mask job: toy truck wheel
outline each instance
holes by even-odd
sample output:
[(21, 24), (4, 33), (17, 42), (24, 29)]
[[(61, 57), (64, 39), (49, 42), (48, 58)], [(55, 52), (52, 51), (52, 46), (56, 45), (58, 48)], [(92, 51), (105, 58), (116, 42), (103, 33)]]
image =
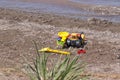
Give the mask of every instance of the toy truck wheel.
[(81, 43), (80, 40), (77, 40), (76, 42), (76, 46), (77, 48), (81, 47)]
[(66, 41), (67, 46), (70, 47), (71, 45), (71, 41), (72, 40), (68, 39)]

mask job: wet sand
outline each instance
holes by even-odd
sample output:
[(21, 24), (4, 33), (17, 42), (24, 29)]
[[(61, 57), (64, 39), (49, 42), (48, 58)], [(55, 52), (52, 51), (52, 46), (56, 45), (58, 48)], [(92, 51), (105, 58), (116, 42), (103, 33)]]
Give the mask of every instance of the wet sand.
[[(4, 80), (8, 80), (9, 77), (10, 79), (11, 80), (27, 80), (25, 75), (24, 72), (24, 68), (26, 64), (24, 61), (23, 56), (30, 62), (32, 61), (35, 56), (35, 50), (34, 46), (32, 42), (34, 40), (38, 44), (38, 48), (40, 49), (44, 47), (48, 47), (55, 48), (56, 44), (56, 40), (57, 34), (59, 31), (78, 32), (84, 32), (88, 41), (88, 43), (85, 48), (87, 52), (86, 54), (82, 55), (81, 56), (80, 60), (81, 60), (86, 63), (87, 63), (86, 70), (86, 71), (90, 73), (90, 74), (94, 74), (98, 73), (99, 75), (93, 76), (91, 75), (91, 78), (99, 79), (100, 78), (102, 79), (100, 80), (105, 80), (109, 78), (109, 80), (114, 80), (114, 77), (111, 78), (111, 73), (120, 75), (119, 71), (120, 65), (119, 67), (120, 60), (118, 59), (120, 47), (120, 24), (113, 23), (105, 21), (95, 20), (84, 21), (79, 19), (71, 18), (64, 16), (60, 16), (52, 14), (39, 13), (29, 12), (18, 10), (2, 8), (0, 8), (0, 45), (1, 43), (0, 50), (0, 64), (1, 62), (0, 68), (0, 72), (2, 75), (0, 78), (2, 80), (2, 77)], [(74, 56), (78, 54), (76, 53), (78, 49), (66, 49), (66, 51), (70, 51), (73, 57)], [(103, 77), (95, 78), (96, 77), (100, 75), (100, 74), (107, 74), (107, 75)], [(53, 54), (52, 58), (56, 58), (58, 56)], [(116, 79), (117, 80), (119, 80), (120, 78), (115, 75)], [(5, 69), (10, 72), (9, 73), (4, 70)], [(6, 74), (10, 74), (7, 77)], [(12, 75), (15, 74), (17, 75)]]

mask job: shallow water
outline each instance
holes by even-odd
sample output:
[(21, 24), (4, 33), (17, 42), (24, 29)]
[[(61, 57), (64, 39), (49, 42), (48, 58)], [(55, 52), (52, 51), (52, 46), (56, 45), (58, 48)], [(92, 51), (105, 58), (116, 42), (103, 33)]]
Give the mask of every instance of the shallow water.
[[(12, 8), (16, 8), (17, 10), (17, 8), (26, 10), (31, 11), (31, 10), (36, 11), (50, 12), (53, 13), (68, 14), (88, 14), (88, 11), (77, 9), (70, 7), (64, 6), (54, 5), (46, 3), (38, 3), (24, 2), (16, 2), (18, 1), (13, 2), (9, 0), (0, 0), (0, 7)], [(91, 14), (93, 13), (92, 11)]]
[[(85, 10), (81, 9), (77, 9), (73, 7), (64, 6), (56, 5), (45, 3), (41, 3), (25, 2), (21, 2), (9, 0), (0, 0), (0, 7), (12, 8), (26, 10), (24, 11), (37, 12), (43, 12), (52, 13), (56, 14), (63, 15), (71, 17), (79, 18), (85, 20), (91, 17), (95, 17), (97, 18), (104, 19), (116, 22), (120, 22), (120, 15), (108, 15), (110, 16), (104, 15), (98, 15), (98, 14), (91, 11), (92, 12)], [(79, 1), (81, 2), (85, 0), (77, 0), (75, 1)], [(91, 0), (95, 2), (96, 1), (98, 0)], [(84, 1), (88, 1), (90, 0), (86, 0)]]
[(120, 6), (120, 0), (69, 0), (71, 1), (80, 3), (87, 4), (98, 5), (111, 6)]

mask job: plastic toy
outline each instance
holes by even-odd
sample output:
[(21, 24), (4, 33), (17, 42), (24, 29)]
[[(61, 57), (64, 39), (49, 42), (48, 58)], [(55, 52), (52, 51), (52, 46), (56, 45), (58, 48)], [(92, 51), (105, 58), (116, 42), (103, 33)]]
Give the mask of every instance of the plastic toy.
[(87, 52), (85, 50), (81, 49), (77, 51), (77, 54), (85, 54)]
[(66, 40), (69, 35), (69, 33), (67, 32), (59, 32), (58, 35), (59, 37), (57, 39), (57, 45), (61, 45), (62, 46), (65, 44)]
[(46, 48), (42, 48), (44, 49), (39, 50), (39, 52), (49, 52), (54, 53), (63, 54), (67, 55), (71, 53), (69, 52), (68, 52), (57, 50), (52, 49), (48, 47)]
[(71, 34), (67, 32), (59, 32), (58, 35), (57, 41), (57, 45), (59, 45), (63, 47), (64, 48), (72, 47), (83, 48), (85, 44), (85, 36), (83, 32), (81, 33), (71, 33)]

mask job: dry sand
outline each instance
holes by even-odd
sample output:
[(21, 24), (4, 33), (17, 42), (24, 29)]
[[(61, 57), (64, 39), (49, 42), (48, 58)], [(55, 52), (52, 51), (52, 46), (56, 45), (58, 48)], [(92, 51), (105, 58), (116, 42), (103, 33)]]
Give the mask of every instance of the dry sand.
[[(118, 59), (118, 58), (120, 54), (120, 24), (105, 22), (101, 22), (92, 24), (86, 21), (83, 21), (78, 19), (68, 18), (63, 16), (59, 16), (51, 14), (30, 13), (28, 12), (16, 10), (8, 9), (1, 8), (0, 11), (0, 64), (1, 62), (0, 69), (0, 80), (28, 80), (25, 78), (27, 78), (25, 74), (23, 74), (24, 70), (24, 66), (27, 64), (24, 61), (23, 56), (27, 58), (30, 63), (33, 57), (35, 57), (35, 50), (34, 46), (32, 42), (34, 40), (38, 44), (38, 48), (41, 49), (42, 47), (46, 47), (50, 46), (52, 49), (56, 45), (55, 41), (57, 36), (57, 32), (62, 31), (76, 32), (80, 32), (83, 31), (86, 35), (88, 42), (88, 43), (85, 47), (87, 53), (83, 55), (82, 54), (80, 59), (84, 62), (87, 63), (86, 70), (88, 73), (93, 74), (91, 79), (93, 78), (96, 80), (120, 80), (120, 59)], [(66, 50), (72, 52), (72, 56), (77, 55), (77, 49), (70, 49)], [(114, 73), (115, 76), (111, 77)], [(53, 56), (54, 57), (57, 55)], [(101, 75), (104, 74), (103, 76)]]

